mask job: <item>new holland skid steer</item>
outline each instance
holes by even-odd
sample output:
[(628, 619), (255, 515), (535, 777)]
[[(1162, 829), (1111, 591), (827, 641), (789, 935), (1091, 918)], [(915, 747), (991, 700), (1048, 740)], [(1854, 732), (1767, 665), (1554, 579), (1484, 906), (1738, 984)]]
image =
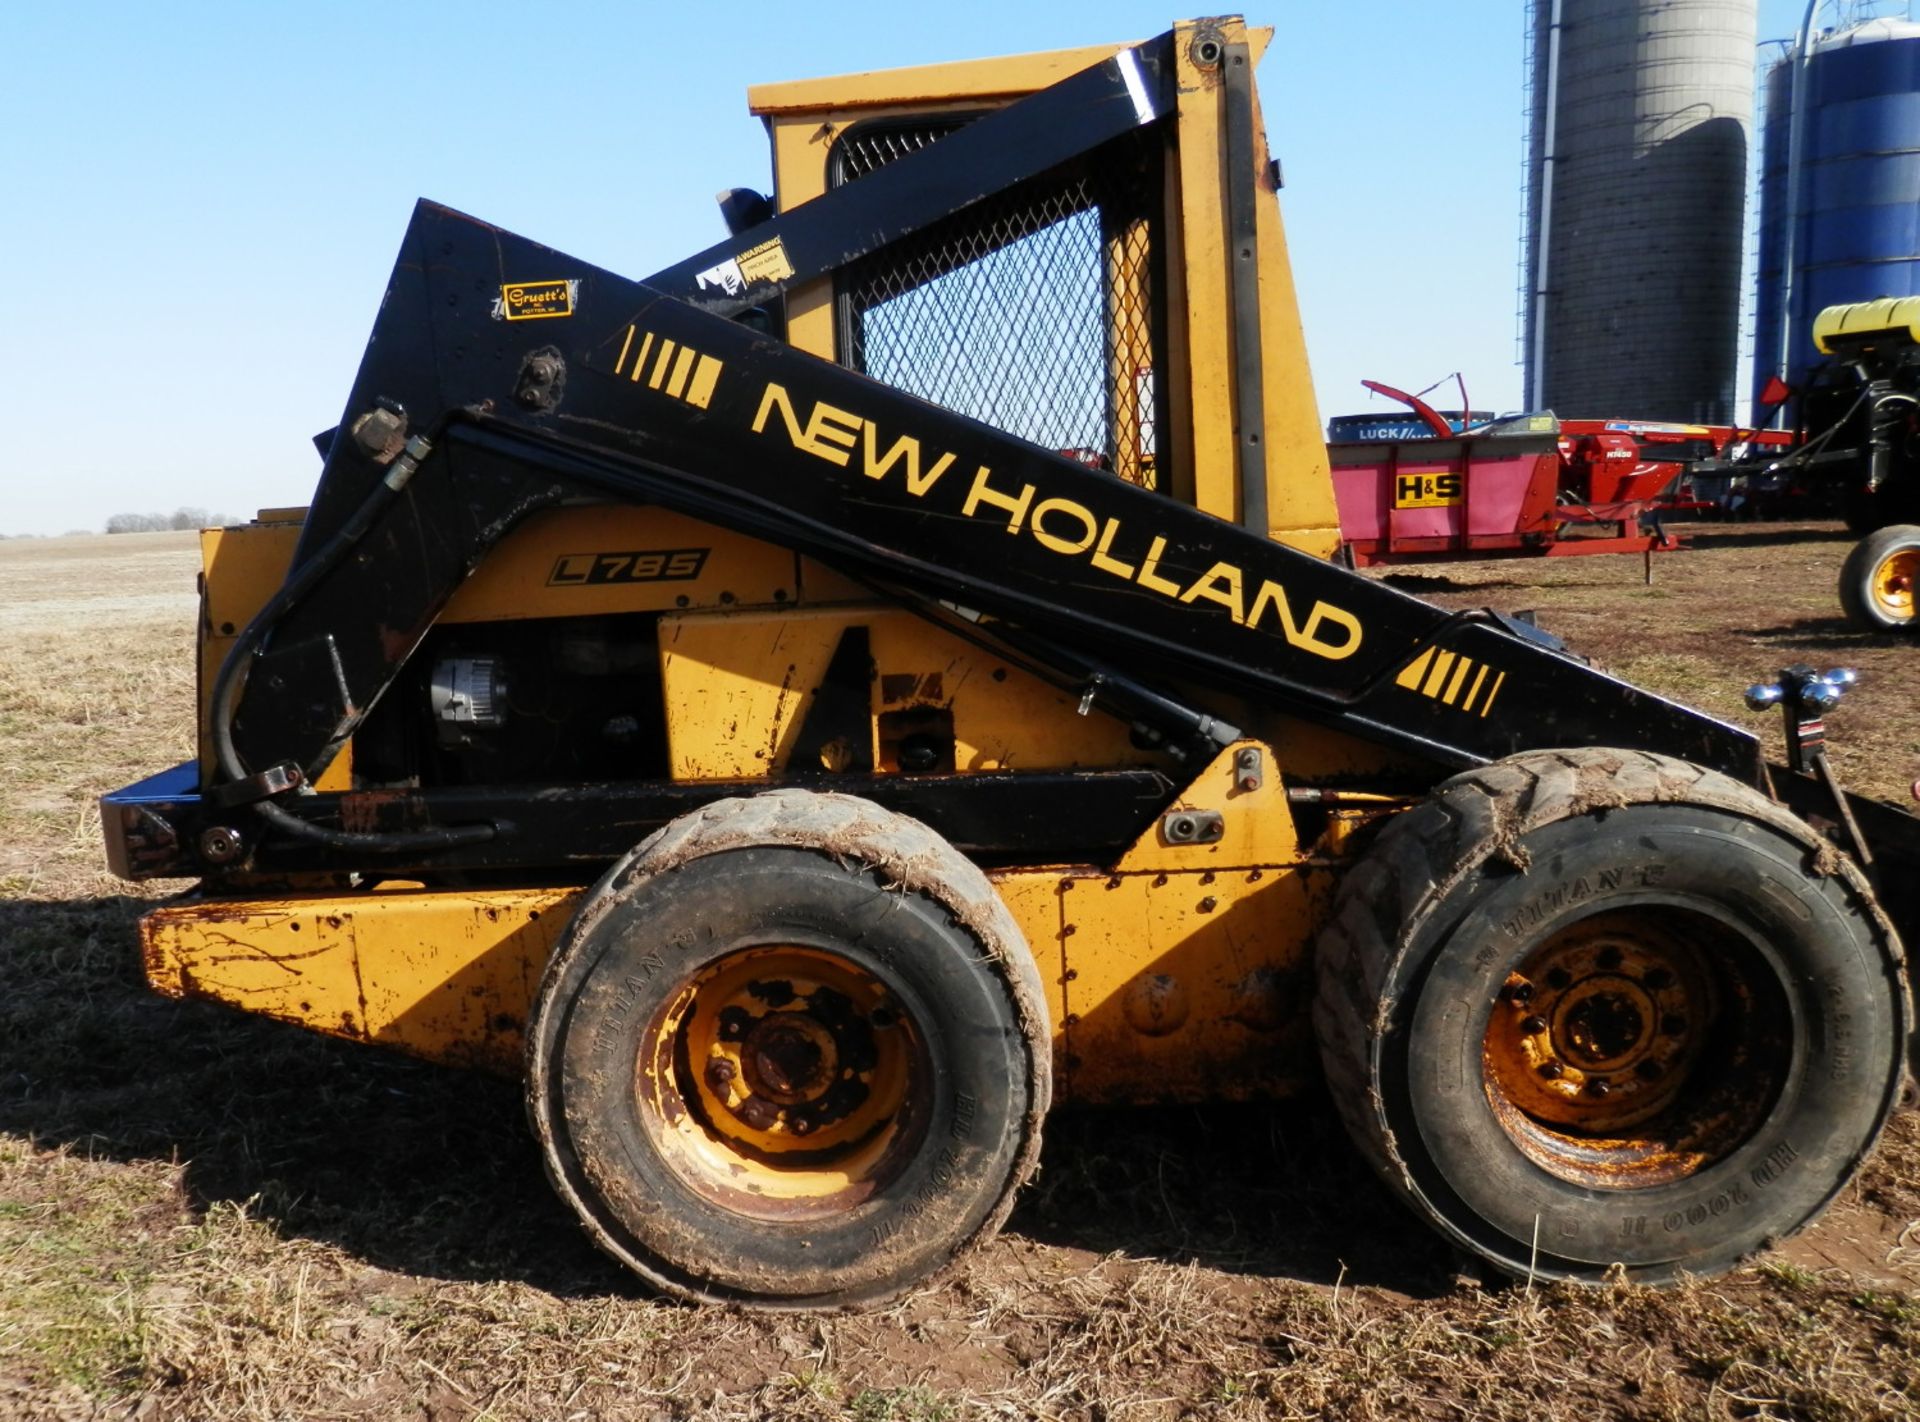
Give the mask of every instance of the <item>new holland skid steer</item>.
[(197, 877), (200, 889), (143, 920), (145, 968), (154, 986), (442, 1061), (524, 1073), (532, 1124), (555, 1186), (602, 1247), (665, 1291), (774, 1308), (862, 1305), (926, 1280), (1000, 1225), (1033, 1165), (1050, 1105), (1273, 1096), (1324, 1080), (1357, 1145), (1413, 1212), (1503, 1270), (1574, 1279), (1721, 1270), (1805, 1224), (1851, 1177), (1903, 1088), (1911, 1015), (1900, 936), (1920, 874), (1914, 819), (1841, 793), (1818, 750), (1819, 715), (1845, 681), (1796, 669), (1754, 696), (1786, 706), (1795, 763), (1770, 770), (1753, 735), (1604, 675), (1530, 625), (1438, 609), (1338, 566), (1336, 517), (1252, 73), (1268, 35), (1226, 18), (1180, 24), (1151, 42), (759, 87), (778, 195), (726, 194), (729, 240), (637, 282), (428, 202), (415, 211), (310, 507), (205, 534), (199, 757), (105, 798), (107, 850), (121, 875)]

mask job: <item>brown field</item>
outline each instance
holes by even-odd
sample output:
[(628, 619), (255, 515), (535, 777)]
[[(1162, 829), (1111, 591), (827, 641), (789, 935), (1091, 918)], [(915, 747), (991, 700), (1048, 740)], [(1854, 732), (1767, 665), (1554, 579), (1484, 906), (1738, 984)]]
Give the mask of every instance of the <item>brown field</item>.
[[(950, 1281), (877, 1315), (772, 1319), (657, 1303), (594, 1251), (546, 1186), (515, 1088), (143, 992), (133, 948), (132, 920), (157, 895), (105, 875), (94, 796), (188, 754), (192, 739), (193, 536), (161, 534), (0, 543), (0, 1418), (850, 1418), (868, 1422), (976, 1418), (1851, 1418), (1920, 1416), (1920, 1116), (1905, 1112), (1854, 1187), (1815, 1229), (1737, 1275), (1669, 1290), (1577, 1290), (1481, 1282), (1371, 1181), (1321, 1099), (1258, 1107), (1083, 1113), (1052, 1121), (1043, 1170), (1004, 1234)], [(1860, 666), (1867, 680), (1832, 721), (1843, 776), (1892, 797), (1920, 772), (1920, 648), (1846, 630), (1832, 588), (1847, 542), (1828, 526), (1709, 528), (1695, 550), (1659, 558), (1651, 587), (1632, 558), (1423, 567), (1394, 579), (1447, 604), (1524, 608), (1615, 671), (1737, 719), (1743, 685), (1792, 661)]]

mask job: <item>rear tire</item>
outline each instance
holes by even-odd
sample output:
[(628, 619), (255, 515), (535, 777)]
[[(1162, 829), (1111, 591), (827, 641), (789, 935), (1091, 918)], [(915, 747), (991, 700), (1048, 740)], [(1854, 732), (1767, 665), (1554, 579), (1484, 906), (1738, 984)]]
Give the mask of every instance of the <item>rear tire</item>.
[(1839, 577), (1839, 597), (1848, 620), (1863, 629), (1877, 631), (1912, 631), (1920, 611), (1920, 525), (1896, 524), (1875, 531), (1850, 550)]
[(1347, 878), (1319, 948), (1316, 1019), (1327, 1075), (1350, 1133), (1390, 1186), (1443, 1234), (1510, 1274), (1595, 1281), (1615, 1266), (1644, 1282), (1723, 1270), (1807, 1224), (1849, 1179), (1882, 1128), (1901, 1083), (1909, 1014), (1896, 940), (1857, 870), (1803, 824), (1743, 785), (1680, 760), (1613, 749), (1529, 753), (1453, 779), (1389, 826)]
[(788, 791), (712, 805), (669, 826), (615, 868), (585, 899), (543, 978), (529, 1034), (529, 1108), (553, 1182), (600, 1246), (659, 1288), (685, 1297), (791, 1310), (873, 1304), (929, 1279), (997, 1229), (1034, 1162), (1050, 1090), (1050, 1045), (1037, 967), (985, 876), (925, 826), (851, 797)]

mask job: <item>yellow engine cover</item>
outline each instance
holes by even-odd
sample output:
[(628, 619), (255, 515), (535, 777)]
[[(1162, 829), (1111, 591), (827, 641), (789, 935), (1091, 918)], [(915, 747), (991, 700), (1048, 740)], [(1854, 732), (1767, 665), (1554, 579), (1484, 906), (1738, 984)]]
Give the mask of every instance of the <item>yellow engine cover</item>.
[(1869, 338), (1880, 338), (1877, 343), (1887, 345), (1920, 345), (1920, 297), (1904, 297), (1830, 306), (1820, 312), (1812, 323), (1815, 347), (1822, 355), (1833, 355), (1841, 348), (1861, 345)]

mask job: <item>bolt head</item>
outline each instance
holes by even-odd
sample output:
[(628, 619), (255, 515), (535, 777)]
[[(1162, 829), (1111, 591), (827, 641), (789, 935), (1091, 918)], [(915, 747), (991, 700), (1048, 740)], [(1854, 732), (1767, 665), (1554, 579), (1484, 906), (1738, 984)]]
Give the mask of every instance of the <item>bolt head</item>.
[(1529, 1016), (1522, 1021), (1520, 1025), (1522, 1032), (1529, 1035), (1536, 1035), (1546, 1031), (1548, 1024), (1543, 1016), (1535, 1014)]
[(202, 857), (211, 863), (218, 865), (230, 864), (242, 857), (246, 848), (245, 839), (239, 831), (227, 826), (213, 826), (204, 831), (199, 839), (199, 847)]
[(1537, 1070), (1541, 1077), (1550, 1080), (1557, 1079), (1563, 1076), (1565, 1071), (1563, 1064), (1556, 1060), (1550, 1060), (1540, 1064)]
[(1597, 1099), (1607, 1097), (1610, 1093), (1612, 1088), (1610, 1082), (1601, 1078), (1591, 1078), (1585, 1084), (1584, 1089), (1586, 1094)]

